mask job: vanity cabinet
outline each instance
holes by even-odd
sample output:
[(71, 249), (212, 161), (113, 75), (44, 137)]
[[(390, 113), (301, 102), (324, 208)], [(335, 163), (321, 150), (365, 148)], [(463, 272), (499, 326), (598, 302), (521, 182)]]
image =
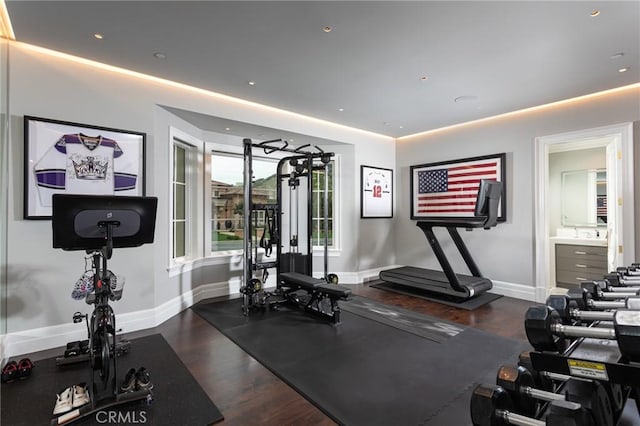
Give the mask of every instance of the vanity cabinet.
[(556, 281), (558, 286), (567, 288), (578, 287), (582, 281), (602, 280), (604, 275), (607, 274), (607, 247), (582, 245), (560, 244), (556, 244)]

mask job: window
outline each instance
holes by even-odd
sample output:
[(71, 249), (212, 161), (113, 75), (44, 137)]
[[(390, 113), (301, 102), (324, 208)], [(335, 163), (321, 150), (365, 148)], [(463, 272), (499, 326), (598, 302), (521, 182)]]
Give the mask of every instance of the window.
[(202, 241), (202, 183), (202, 177), (199, 165), (202, 160), (201, 142), (187, 134), (172, 128), (171, 139), (173, 143), (170, 158), (170, 205), (171, 209), (169, 233), (171, 237), (169, 258), (171, 262), (182, 262), (203, 256), (201, 251)]
[[(218, 252), (232, 250), (239, 250), (243, 249), (244, 205), (244, 192), (243, 188), (244, 168), (244, 159), (242, 155), (220, 152), (213, 152), (211, 159), (211, 252)], [(254, 203), (276, 203), (276, 171), (278, 159), (271, 159), (253, 156), (253, 197)], [(264, 212), (258, 212), (258, 226), (264, 224)]]
[[(210, 167), (211, 174), (210, 209), (211, 237), (211, 253), (217, 253), (243, 249), (244, 205), (243, 179), (244, 175), (244, 156), (236, 152), (224, 152), (224, 146), (218, 144), (212, 152)], [(277, 170), (278, 157), (262, 157), (253, 155), (253, 203), (276, 203), (277, 189)], [(324, 222), (322, 218), (324, 211), (323, 196), (324, 198), (325, 172), (317, 169), (313, 172), (312, 191), (313, 202), (312, 223), (312, 243), (314, 247), (324, 247)], [(336, 226), (334, 219), (337, 201), (334, 196), (334, 187), (337, 183), (334, 174), (338, 160), (336, 156), (328, 165), (328, 244), (331, 249), (338, 246)], [(258, 239), (263, 231), (259, 228), (265, 223), (264, 211), (255, 212), (258, 225)]]
[(187, 161), (188, 157), (188, 146), (179, 142), (174, 140), (173, 157), (172, 190), (173, 200), (172, 225), (172, 239), (173, 243), (172, 252), (172, 259), (181, 258), (187, 256), (188, 238), (187, 228), (188, 224), (187, 218), (188, 202)]
[[(312, 188), (313, 192), (312, 243), (314, 247), (320, 246), (324, 246), (325, 230), (324, 217), (324, 200), (325, 170), (313, 170), (313, 181)], [(335, 247), (334, 234), (334, 222), (333, 218), (334, 210), (334, 175), (335, 161), (331, 161), (327, 166), (328, 176), (328, 185), (327, 189), (328, 205), (328, 215), (327, 213), (328, 228), (327, 241), (328, 247)]]

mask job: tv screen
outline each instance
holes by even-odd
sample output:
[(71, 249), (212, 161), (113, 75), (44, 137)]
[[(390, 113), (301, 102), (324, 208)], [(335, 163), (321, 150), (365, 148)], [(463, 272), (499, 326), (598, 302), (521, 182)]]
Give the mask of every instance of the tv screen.
[(488, 222), (493, 222), (489, 225), (491, 226), (495, 225), (498, 213), (498, 205), (502, 194), (503, 184), (500, 182), (493, 180), (481, 180), (478, 191), (474, 214), (480, 217), (486, 217), (490, 219)]
[(92, 250), (102, 248), (106, 243), (105, 227), (99, 224), (112, 223), (113, 248), (134, 247), (153, 242), (154, 236), (157, 205), (157, 197), (106, 196), (61, 194), (56, 194), (52, 196), (53, 204), (52, 222), (53, 236), (53, 247), (68, 250)]

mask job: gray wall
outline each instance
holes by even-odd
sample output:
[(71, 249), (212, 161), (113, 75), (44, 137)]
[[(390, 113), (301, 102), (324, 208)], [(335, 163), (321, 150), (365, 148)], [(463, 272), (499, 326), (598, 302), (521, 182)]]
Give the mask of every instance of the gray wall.
[[(90, 311), (88, 305), (70, 299), (71, 288), (84, 270), (83, 252), (67, 252), (51, 248), (51, 221), (23, 220), (23, 116), (27, 115), (143, 132), (147, 134), (146, 172), (147, 176), (146, 194), (159, 197), (155, 244), (132, 249), (116, 249), (109, 268), (127, 277), (124, 297), (113, 306), (117, 314), (153, 310), (204, 284), (224, 282), (234, 275), (234, 265), (200, 262), (203, 266), (171, 278), (168, 273), (169, 163), (169, 125), (174, 126), (196, 137), (204, 138), (205, 132), (170, 114), (158, 105), (171, 106), (182, 109), (336, 141), (350, 146), (350, 152), (344, 147), (341, 190), (342, 198), (343, 243), (341, 256), (331, 259), (343, 271), (357, 276), (360, 258), (367, 257), (371, 246), (378, 246), (378, 234), (361, 231), (369, 226), (359, 219), (358, 171), (361, 163), (391, 168), (395, 165), (395, 141), (390, 138), (309, 119), (299, 118), (273, 110), (266, 110), (199, 93), (179, 89), (33, 51), (16, 44), (11, 46), (10, 83), (11, 128), (10, 165), (7, 178), (10, 189), (8, 195), (8, 333), (70, 323), (74, 311)], [(379, 252), (366, 264), (366, 268), (383, 267), (394, 263), (393, 250)], [(387, 242), (392, 232), (392, 220), (379, 221), (380, 234)]]
[[(423, 235), (417, 232), (414, 221), (410, 221), (409, 194), (409, 166), (417, 164), (507, 152), (507, 185), (508, 221), (488, 231), (474, 231), (463, 235), (482, 272), (492, 279), (529, 287), (534, 287), (534, 142), (537, 137), (625, 122), (632, 122), (640, 119), (640, 89), (635, 89), (570, 103), (558, 107), (510, 116), (440, 131), (425, 135), (400, 139), (397, 144), (397, 160), (396, 169), (400, 177), (398, 197), (398, 216), (396, 230), (397, 262), (402, 264), (436, 268), (437, 263)], [(445, 247), (456, 268), (462, 272), (465, 268), (451, 243)], [(640, 173), (635, 174), (636, 206), (640, 187)], [(636, 125), (634, 135), (635, 156), (637, 160), (639, 136)]]

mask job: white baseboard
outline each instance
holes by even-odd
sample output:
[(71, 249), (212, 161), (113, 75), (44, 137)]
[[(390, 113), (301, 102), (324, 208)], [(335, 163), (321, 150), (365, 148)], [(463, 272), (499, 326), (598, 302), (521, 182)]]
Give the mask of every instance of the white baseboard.
[[(122, 332), (127, 333), (155, 327), (202, 300), (210, 298), (229, 295), (238, 293), (239, 282), (235, 279), (230, 281), (202, 285), (169, 300), (153, 308), (130, 312), (117, 315), (117, 328)], [(77, 324), (69, 323), (9, 333), (0, 337), (0, 354), (3, 360), (25, 354), (64, 346), (68, 341), (82, 340), (88, 338), (85, 323)], [(341, 284), (356, 284), (376, 280), (380, 271), (397, 267), (394, 265), (355, 272), (337, 272)], [(531, 300), (524, 289), (529, 287), (506, 283), (502, 286), (494, 281), (494, 291), (509, 296)], [(270, 277), (265, 286), (275, 286), (275, 277)]]
[(536, 289), (533, 287), (525, 285), (506, 282), (494, 280), (492, 280), (493, 286), (491, 290), (488, 291), (491, 293), (500, 294), (504, 296), (511, 297), (524, 300), (532, 301), (536, 301), (537, 297)]
[[(228, 295), (230, 286), (229, 282), (217, 283), (202, 285), (170, 300), (154, 308), (120, 314), (116, 317), (116, 325), (118, 329), (125, 333), (137, 331), (155, 327), (203, 299)], [(87, 333), (85, 322), (81, 324), (64, 324), (10, 333), (1, 337), (0, 341), (3, 360), (25, 354), (64, 346), (67, 342), (86, 339)]]

